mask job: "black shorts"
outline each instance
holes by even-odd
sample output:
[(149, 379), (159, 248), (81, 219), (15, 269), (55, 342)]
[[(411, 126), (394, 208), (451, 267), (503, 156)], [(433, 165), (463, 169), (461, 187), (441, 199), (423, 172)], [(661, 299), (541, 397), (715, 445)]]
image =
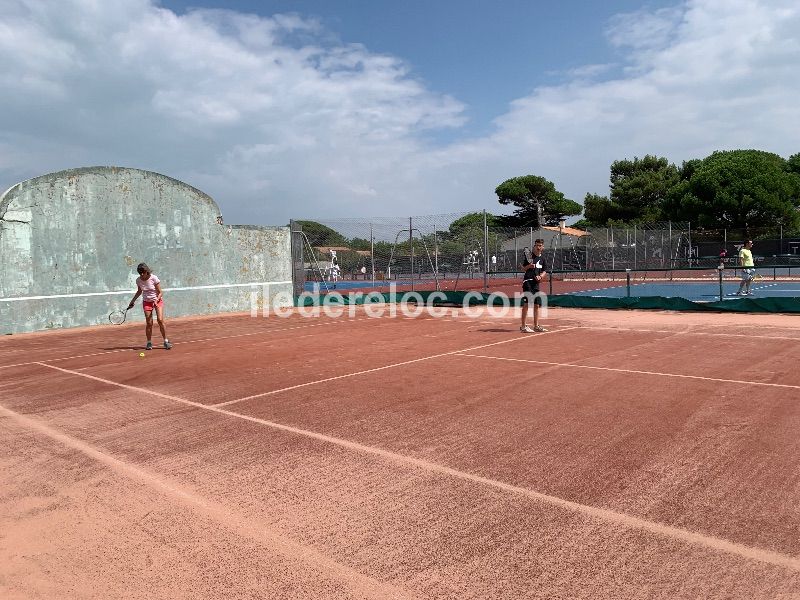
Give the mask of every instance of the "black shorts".
[(523, 280), (522, 288), (523, 294), (521, 301), (522, 304), (528, 304), (529, 301), (528, 294), (534, 295), (533, 301), (537, 306), (542, 304), (541, 296), (536, 294), (540, 293), (539, 282), (533, 280)]

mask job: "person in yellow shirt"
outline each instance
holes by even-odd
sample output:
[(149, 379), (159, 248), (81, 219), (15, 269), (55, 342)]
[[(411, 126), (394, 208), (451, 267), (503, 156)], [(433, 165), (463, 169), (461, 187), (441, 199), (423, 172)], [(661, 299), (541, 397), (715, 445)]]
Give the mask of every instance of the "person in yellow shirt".
[(740, 286), (737, 295), (754, 295), (750, 288), (755, 275), (754, 261), (752, 253), (753, 241), (747, 240), (739, 253), (739, 263), (742, 268), (742, 276)]

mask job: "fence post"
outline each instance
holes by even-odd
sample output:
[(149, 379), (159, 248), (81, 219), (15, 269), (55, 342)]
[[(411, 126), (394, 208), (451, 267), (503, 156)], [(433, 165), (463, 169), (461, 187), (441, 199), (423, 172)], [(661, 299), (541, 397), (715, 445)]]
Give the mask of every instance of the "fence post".
[(613, 224), (610, 228), (611, 236), (611, 240), (609, 248), (610, 248), (611, 254), (611, 267), (613, 271), (615, 268), (615, 258), (614, 245), (613, 247), (614, 241), (614, 237)]
[(414, 291), (414, 258), (413, 235), (413, 221), (412, 217), (409, 217), (409, 235), (410, 251), (411, 273), (411, 291)]
[(489, 246), (488, 227), (487, 214), (485, 209), (483, 210), (484, 228), (484, 293), (488, 293), (488, 279), (489, 257)]
[(294, 220), (290, 220), (290, 246), (292, 265), (293, 294), (297, 296), (301, 295), (305, 289), (305, 261), (302, 234), (302, 225), (298, 223)]
[(669, 230), (668, 234), (669, 240), (669, 267), (671, 270), (673, 266), (672, 249), (672, 228), (671, 219), (669, 222)]
[(590, 248), (589, 239), (592, 235), (590, 229), (589, 231), (588, 227), (586, 231), (587, 235), (583, 236), (584, 240), (585, 256), (585, 270), (588, 271), (590, 263), (589, 254)]
[(438, 280), (439, 273), (438, 270), (438, 238), (435, 217), (433, 223), (433, 232), (434, 236), (433, 240), (434, 246), (434, 264), (435, 262), (434, 271), (434, 277)]
[(370, 229), (371, 261), (371, 269), (372, 287), (374, 288), (376, 283), (375, 274), (375, 263), (374, 242), (373, 225), (374, 224), (370, 223)]

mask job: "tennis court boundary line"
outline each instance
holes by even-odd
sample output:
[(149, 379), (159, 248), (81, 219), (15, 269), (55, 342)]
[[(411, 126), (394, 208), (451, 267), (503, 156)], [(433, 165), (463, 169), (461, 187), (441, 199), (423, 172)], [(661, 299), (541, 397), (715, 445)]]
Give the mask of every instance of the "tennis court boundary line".
[(800, 558), (761, 548), (746, 545), (607, 509), (591, 506), (504, 482), (458, 470), (454, 468), (372, 446), (236, 412), (212, 405), (208, 405), (124, 384), (87, 374), (42, 363), (37, 363), (44, 367), (129, 390), (170, 400), (275, 429), (281, 431), (335, 445), (358, 453), (377, 456), (389, 461), (469, 482), (510, 493), (619, 526), (641, 530), (727, 554), (800, 572)]
[(524, 359), (476, 354), (469, 354), (465, 351), (457, 354), (459, 356), (497, 360), (551, 366), (608, 371), (621, 373), (650, 375), (668, 377), (691, 379), (705, 381), (737, 384), (740, 385), (751, 385), (792, 389), (800, 389), (800, 385), (772, 383), (768, 382), (761, 382), (738, 380), (692, 375), (618, 368), (555, 362), (530, 359)]
[[(460, 353), (532, 338), (526, 334), (503, 340), (460, 350), (456, 350), (417, 358), (372, 368), (316, 380), (256, 394), (228, 401), (209, 405), (215, 407), (223, 407), (250, 400), (329, 382), (385, 370)], [(538, 334), (537, 337), (574, 329), (576, 327), (565, 327)]]
[(395, 598), (408, 596), (401, 588), (375, 579), (322, 553), (313, 547), (293, 540), (280, 533), (275, 532), (266, 523), (254, 528), (252, 517), (247, 517), (225, 505), (205, 497), (190, 488), (153, 473), (130, 462), (117, 458), (93, 445), (54, 428), (38, 420), (0, 405), (0, 413), (28, 429), (43, 435), (104, 465), (116, 474), (154, 488), (170, 499), (179, 501), (244, 538), (264, 543), (273, 552), (301, 563), (309, 563), (351, 583), (357, 582), (355, 586), (361, 591), (366, 591), (377, 598)]

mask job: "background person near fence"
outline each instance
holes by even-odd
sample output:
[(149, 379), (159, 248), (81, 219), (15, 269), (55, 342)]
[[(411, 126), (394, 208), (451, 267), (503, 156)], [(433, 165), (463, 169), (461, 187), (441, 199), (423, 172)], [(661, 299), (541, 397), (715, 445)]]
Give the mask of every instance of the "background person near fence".
[(740, 265), (743, 269), (742, 273), (742, 277), (739, 289), (737, 295), (753, 295), (751, 288), (752, 282), (755, 277), (755, 273), (754, 262), (752, 253), (753, 241), (748, 239), (739, 252), (739, 261)]

